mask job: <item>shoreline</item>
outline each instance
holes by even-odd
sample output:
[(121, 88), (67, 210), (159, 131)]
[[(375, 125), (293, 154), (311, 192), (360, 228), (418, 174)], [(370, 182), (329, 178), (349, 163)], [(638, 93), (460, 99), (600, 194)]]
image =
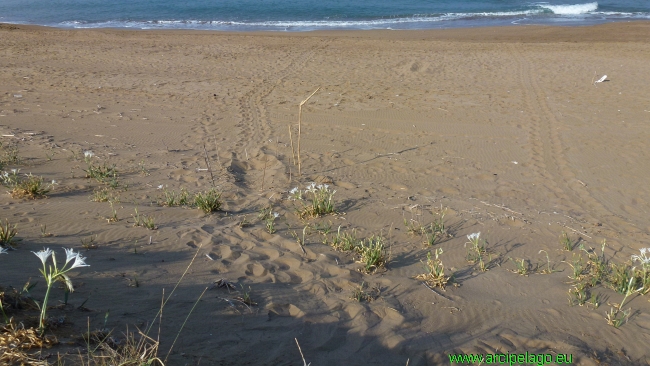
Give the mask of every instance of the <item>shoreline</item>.
[[(644, 42), (650, 28), (650, 21), (623, 21), (592, 25), (563, 26), (555, 25), (530, 25), (496, 26), (461, 28), (427, 29), (395, 30), (382, 29), (372, 30), (318, 30), (299, 32), (267, 31), (229, 31), (185, 29), (139, 29), (117, 28), (87, 28), (81, 29), (7, 23), (0, 23), (0, 29), (48, 30), (66, 32), (93, 32), (159, 34), (174, 34), (178, 35), (187, 34), (225, 36), (235, 35), (240, 36), (302, 37), (345, 37), (375, 39), (426, 39), (452, 41), (498, 42), (516, 41), (533, 42), (634, 42)], [(513, 27), (518, 29), (515, 35), (512, 31)]]

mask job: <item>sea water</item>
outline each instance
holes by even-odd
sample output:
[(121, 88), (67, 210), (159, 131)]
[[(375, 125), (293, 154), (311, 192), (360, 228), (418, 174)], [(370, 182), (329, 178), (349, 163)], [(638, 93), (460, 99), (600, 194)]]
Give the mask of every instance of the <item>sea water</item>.
[(565, 25), (585, 25), (617, 21), (640, 20), (650, 20), (650, 0), (600, 0), (596, 2), (571, 0), (552, 0), (541, 2), (514, 0), (274, 0), (28, 0), (0, 0), (0, 22), (43, 25), (70, 28), (190, 29), (235, 31), (297, 31), (347, 29), (419, 29), (508, 25), (544, 24)]

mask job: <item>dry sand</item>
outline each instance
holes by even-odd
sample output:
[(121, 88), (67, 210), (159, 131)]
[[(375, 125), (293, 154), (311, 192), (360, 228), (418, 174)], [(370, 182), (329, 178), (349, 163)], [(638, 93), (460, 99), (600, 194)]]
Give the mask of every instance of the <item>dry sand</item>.
[[(40, 282), (32, 292), (40, 300), (45, 292), (37, 258), (29, 251), (69, 247), (81, 250), (90, 266), (71, 272), (76, 288), (67, 307), (49, 310), (64, 323), (54, 331), (62, 344), (44, 353), (85, 351), (79, 337), (87, 328), (100, 329), (109, 310), (107, 327), (119, 333), (152, 322), (160, 305), (163, 288), (168, 295), (198, 250), (197, 258), (163, 311), (161, 335), (163, 357), (201, 291), (221, 278), (237, 284), (238, 292), (211, 287), (197, 305), (173, 349), (168, 365), (302, 365), (295, 337), (311, 365), (406, 365), (448, 364), (448, 353), (572, 353), (575, 365), (648, 365), (650, 309), (647, 296), (631, 296), (629, 321), (618, 329), (606, 324), (605, 313), (624, 296), (601, 286), (593, 290), (606, 300), (598, 309), (569, 305), (568, 296), (571, 253), (562, 250), (557, 238), (563, 230), (588, 247), (599, 248), (603, 239), (607, 239), (606, 257), (621, 264), (650, 244), (650, 82), (650, 22), (574, 28), (522, 27), (459, 30), (234, 34), (185, 31), (68, 30), (6, 25), (0, 26), (0, 128), (4, 146), (16, 145), (23, 160), (20, 170), (59, 182), (47, 199), (19, 200), (0, 195), (1, 218), (17, 224), (21, 241), (16, 251), (0, 256), (0, 286), (21, 288), (28, 278)], [(318, 233), (306, 234), (305, 256), (289, 231), (303, 232), (286, 191), (313, 182), (332, 182), (339, 214), (307, 221), (358, 230), (361, 237), (382, 233), (391, 245), (388, 268), (370, 276), (359, 272), (355, 257), (324, 246)], [(433, 292), (412, 277), (422, 273), (427, 251), (421, 237), (408, 234), (403, 219), (430, 223), (443, 208), (451, 237), (434, 246), (444, 248), (443, 263), (461, 286)], [(225, 202), (224, 211), (206, 216), (197, 209), (158, 207), (162, 185), (170, 189), (207, 190), (212, 183), (204, 159), (204, 144)], [(99, 183), (84, 178), (82, 153), (93, 150), (95, 163), (115, 164), (128, 191), (119, 191), (118, 222), (109, 223), (110, 204), (89, 201)], [(466, 235), (480, 230), (496, 260), (486, 273), (466, 261)], [(298, 104), (320, 85), (320, 89), (303, 109), (301, 178), (292, 164), (288, 125), (297, 125)], [(525, 258), (533, 264), (545, 262), (544, 249), (558, 273), (517, 276), (510, 258)], [(267, 233), (256, 212), (270, 203), (279, 214), (276, 234)], [(369, 303), (351, 300), (354, 289), (363, 283), (380, 290), (380, 297)], [(131, 225), (136, 206), (142, 214), (155, 216), (157, 231)], [(249, 290), (256, 307), (231, 306), (227, 300), (241, 295), (240, 285)], [(80, 242), (95, 235), (98, 249), (84, 250)], [(52, 303), (63, 300), (63, 290), (54, 289)], [(605, 73), (609, 81), (594, 85), (591, 81)], [(41, 237), (41, 224), (54, 236)], [(88, 312), (76, 309), (85, 299)], [(252, 226), (239, 227), (245, 216)]]

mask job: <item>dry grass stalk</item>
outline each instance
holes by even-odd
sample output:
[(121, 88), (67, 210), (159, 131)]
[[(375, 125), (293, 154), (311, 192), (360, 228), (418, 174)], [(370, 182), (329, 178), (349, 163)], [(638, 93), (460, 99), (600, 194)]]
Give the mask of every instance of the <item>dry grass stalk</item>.
[(261, 187), (261, 191), (263, 191), (264, 190), (265, 174), (267, 166), (268, 159), (265, 155), (264, 162), (263, 175)]
[(25, 329), (23, 326), (17, 326), (12, 319), (9, 323), (0, 328), (0, 364), (7, 365), (27, 365), (34, 366), (49, 365), (48, 362), (26, 352), (31, 349), (38, 349), (49, 348), (59, 342), (53, 337), (41, 337), (36, 329), (32, 328)]
[(217, 159), (218, 164), (220, 169), (223, 169), (223, 165), (221, 164), (219, 155), (218, 150), (218, 146), (217, 142), (216, 135), (213, 135), (213, 136), (215, 143), (215, 148)]
[(304, 355), (298, 342), (297, 338), (294, 338), (298, 347), (299, 351), (300, 352), (303, 363), (304, 366), (308, 366), (312, 364), (310, 363), (308, 364), (305, 359), (304, 356)]
[(319, 86), (312, 94), (299, 104), (298, 127), (298, 135), (297, 152), (298, 164), (299, 176), (301, 176), (301, 160), (300, 156), (301, 148), (301, 122), (302, 110), (302, 106), (307, 103), (307, 102), (320, 88)]
[(213, 174), (209, 161), (207, 151), (204, 143), (203, 146), (205, 157), (206, 164), (211, 177), (212, 186), (215, 187), (214, 178)]
[(292, 131), (290, 123), (288, 126), (289, 132), (290, 142), (292, 153), (292, 161), (293, 165), (296, 165), (295, 154), (294, 146), (292, 136)]

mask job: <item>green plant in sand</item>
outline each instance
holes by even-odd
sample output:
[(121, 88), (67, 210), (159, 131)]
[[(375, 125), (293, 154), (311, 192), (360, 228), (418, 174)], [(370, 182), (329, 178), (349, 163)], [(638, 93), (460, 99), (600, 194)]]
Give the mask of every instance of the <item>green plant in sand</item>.
[(346, 231), (341, 232), (341, 226), (339, 226), (336, 235), (333, 236), (329, 244), (332, 248), (338, 251), (347, 252), (354, 251), (362, 244), (362, 240), (357, 238), (356, 230)]
[(368, 286), (363, 281), (359, 286), (354, 288), (352, 298), (358, 302), (370, 302), (377, 298), (378, 294), (378, 290), (379, 289), (375, 288), (368, 290)]
[(15, 198), (24, 198), (33, 199), (46, 197), (47, 193), (51, 190), (52, 186), (58, 184), (53, 180), (50, 184), (46, 183), (42, 177), (35, 176), (30, 173), (22, 177), (18, 175), (19, 169), (12, 169), (10, 173), (5, 171), (0, 179), (1, 179), (3, 184), (9, 188), (11, 196)]
[(94, 202), (101, 202), (116, 201), (117, 197), (106, 187), (101, 187), (103, 188), (96, 189), (94, 190), (92, 196), (91, 194), (90, 200)]
[(635, 270), (634, 274), (636, 281), (639, 285), (639, 292), (644, 295), (650, 292), (650, 248), (640, 248), (640, 255), (632, 255), (631, 259), (634, 262), (639, 262), (641, 269)]
[(560, 236), (560, 243), (566, 251), (572, 251), (574, 248), (575, 244), (571, 239), (566, 232), (562, 231), (561, 235)]
[(21, 163), (21, 158), (19, 155), (19, 151), (16, 145), (10, 145), (6, 146), (0, 142), (0, 169), (3, 169), (6, 164), (12, 164), (16, 165)]
[[(541, 250), (537, 253), (539, 254), (543, 252), (545, 253), (547, 261), (546, 265), (546, 269), (543, 270), (539, 273), (546, 274), (551, 274), (557, 271), (558, 270), (554, 270), (551, 266), (550, 261), (548, 254), (549, 253), (544, 250)], [(536, 266), (539, 267), (539, 266), (540, 265)]]
[(14, 245), (15, 239), (14, 239), (17, 234), (17, 224), (10, 225), (6, 218), (4, 224), (0, 225), (0, 248), (4, 249), (8, 248), (12, 248)]
[(150, 230), (154, 230), (158, 228), (155, 225), (154, 218), (153, 216), (149, 216), (142, 214), (141, 215), (136, 207), (135, 210), (135, 215), (131, 215), (134, 219), (134, 226), (139, 227), (144, 227)]
[(385, 239), (380, 235), (378, 236), (373, 236), (362, 241), (359, 244), (356, 248), (356, 250), (360, 257), (360, 261), (363, 265), (362, 272), (367, 273), (372, 273), (383, 267), (387, 264), (388, 260), (387, 250), (384, 243)]
[(426, 245), (432, 246), (438, 242), (442, 238), (449, 235), (445, 226), (444, 219), (446, 212), (447, 211), (443, 211), (439, 216), (438, 220), (434, 221), (430, 225), (423, 228), (423, 233), (426, 238)]
[(275, 224), (275, 220), (279, 217), (279, 213), (273, 211), (273, 205), (267, 205), (269, 206), (262, 207), (259, 211), (258, 216), (259, 220), (264, 221), (267, 231), (271, 234), (276, 233)]
[[(466, 260), (471, 263), (478, 263), (479, 269), (484, 272), (491, 268), (492, 265), (493, 267), (492, 254), (488, 253), (487, 244), (485, 240), (480, 239), (480, 232), (467, 235), (468, 241), (464, 244), (467, 249)], [(487, 262), (486, 259), (486, 255), (487, 257)], [(470, 246), (468, 247), (468, 243)]]
[(431, 252), (427, 252), (427, 259), (426, 263), (423, 263), (426, 272), (415, 277), (424, 282), (431, 287), (439, 287), (444, 289), (451, 277), (445, 274), (445, 269), (440, 257), (443, 253), (443, 248), (436, 248), (434, 252), (435, 258), (432, 257)]
[(206, 214), (208, 214), (220, 210), (222, 205), (221, 195), (222, 194), (213, 188), (205, 192), (200, 192), (195, 194), (194, 199), (194, 205), (200, 209)]
[(301, 191), (297, 187), (289, 191), (290, 198), (300, 202), (302, 206), (297, 211), (301, 219), (308, 219), (318, 217), (323, 215), (335, 213), (335, 209), (333, 197), (336, 192), (335, 190), (330, 190), (329, 185), (325, 184), (317, 185), (312, 183), (306, 187), (305, 191)]
[(110, 188), (115, 189), (119, 187), (118, 173), (116, 169), (115, 165), (108, 166), (105, 161), (102, 165), (96, 165), (92, 162), (92, 158), (96, 155), (91, 151), (84, 151), (84, 159), (87, 165), (87, 169), (84, 169), (87, 178), (95, 179), (98, 182), (107, 184)]
[(521, 258), (516, 259), (516, 260), (512, 258), (509, 258), (515, 265), (516, 268), (514, 270), (510, 270), (514, 273), (516, 273), (523, 276), (527, 276), (532, 272), (534, 271), (529, 261), (525, 259)]
[(628, 297), (628, 296), (637, 291), (634, 290), (635, 284), (635, 279), (633, 276), (629, 281), (625, 287), (627, 289), (624, 298), (620, 304), (613, 304), (608, 313), (606, 313), (606, 319), (608, 324), (617, 328), (618, 328), (628, 319), (631, 309), (623, 310), (624, 304)]
[(163, 189), (163, 197), (161, 201), (160, 200), (160, 205), (165, 206), (171, 207), (178, 206), (188, 206), (192, 203), (190, 201), (189, 192), (185, 188), (181, 188), (179, 192), (172, 190)]
[[(90, 266), (85, 263), (85, 258), (78, 253), (75, 253), (73, 249), (65, 249), (66, 257), (65, 264), (59, 269), (54, 251), (48, 248), (34, 253), (41, 260), (43, 267), (40, 271), (44, 277), (46, 282), (46, 293), (42, 303), (39, 306), (41, 311), (39, 319), (39, 331), (44, 334), (47, 324), (47, 306), (51, 289), (55, 282), (60, 281), (64, 283), (67, 291), (72, 292), (74, 291), (73, 285), (67, 273), (76, 268)], [(52, 265), (48, 265), (48, 261), (51, 258)]]

